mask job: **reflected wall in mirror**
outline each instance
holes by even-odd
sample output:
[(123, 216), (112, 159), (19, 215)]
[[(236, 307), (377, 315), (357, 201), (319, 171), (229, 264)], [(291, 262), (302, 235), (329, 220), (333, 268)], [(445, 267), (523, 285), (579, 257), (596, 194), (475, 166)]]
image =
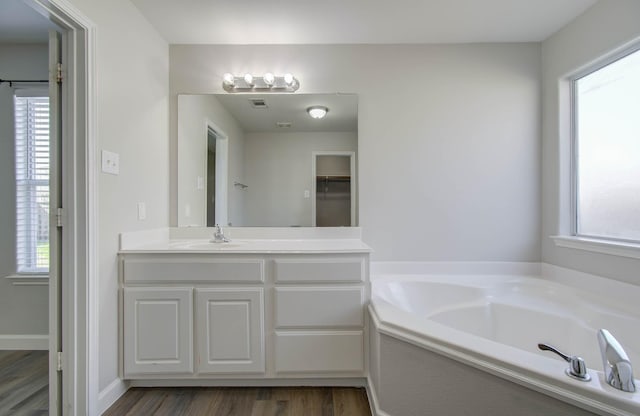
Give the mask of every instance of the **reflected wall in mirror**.
[[(178, 226), (212, 226), (216, 224), (235, 226), (357, 226), (357, 96), (353, 94), (210, 94), (206, 95), (178, 95)], [(312, 119), (306, 110), (313, 106), (324, 106), (330, 110), (323, 119)]]

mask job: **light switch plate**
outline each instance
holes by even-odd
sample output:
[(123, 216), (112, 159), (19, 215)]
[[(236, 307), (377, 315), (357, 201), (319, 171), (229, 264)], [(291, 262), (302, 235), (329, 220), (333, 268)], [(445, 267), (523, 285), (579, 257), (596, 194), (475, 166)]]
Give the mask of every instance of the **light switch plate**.
[(138, 212), (138, 220), (146, 220), (146, 203), (144, 202), (138, 202), (137, 206)]
[(102, 172), (115, 175), (119, 175), (119, 154), (112, 152), (107, 151), (102, 149)]

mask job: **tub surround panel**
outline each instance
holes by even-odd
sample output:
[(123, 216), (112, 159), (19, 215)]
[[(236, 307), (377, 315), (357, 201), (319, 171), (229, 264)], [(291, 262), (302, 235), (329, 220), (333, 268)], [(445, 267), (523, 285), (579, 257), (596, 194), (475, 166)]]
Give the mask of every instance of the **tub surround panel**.
[(508, 381), (441, 355), (382, 334), (378, 344), (380, 364), (379, 383), (376, 389), (369, 389), (375, 396), (376, 410), (379, 414), (416, 416), (431, 414), (443, 416), (474, 415), (483, 416), (506, 415), (533, 416), (545, 415), (564, 416), (593, 416), (594, 414), (535, 391)]

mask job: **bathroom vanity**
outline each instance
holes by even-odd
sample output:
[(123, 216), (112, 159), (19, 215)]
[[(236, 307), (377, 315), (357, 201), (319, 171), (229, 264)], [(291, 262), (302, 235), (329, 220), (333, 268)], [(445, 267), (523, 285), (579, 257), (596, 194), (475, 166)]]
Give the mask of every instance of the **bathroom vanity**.
[(369, 296), (369, 249), (360, 239), (360, 229), (225, 229), (231, 241), (227, 243), (210, 243), (212, 230), (204, 228), (187, 229), (181, 228), (122, 235), (119, 259), (121, 308), (120, 321), (122, 378), (132, 380), (191, 380), (192, 385), (204, 380), (361, 378), (365, 376), (365, 330), (364, 305)]

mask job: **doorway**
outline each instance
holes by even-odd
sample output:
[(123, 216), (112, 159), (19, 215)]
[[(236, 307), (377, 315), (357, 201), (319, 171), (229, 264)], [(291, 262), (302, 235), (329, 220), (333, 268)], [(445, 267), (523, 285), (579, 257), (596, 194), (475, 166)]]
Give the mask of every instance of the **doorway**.
[[(57, 86), (58, 99), (51, 99), (51, 105), (57, 105), (58, 118), (51, 118), (52, 130), (58, 133), (56, 152), (50, 159), (57, 171), (57, 183), (51, 180), (52, 194), (60, 197), (56, 204), (50, 204), (50, 232), (57, 234), (50, 236), (50, 260), (60, 258), (56, 266), (50, 262), (49, 293), (49, 395), (49, 415), (72, 414), (97, 414), (98, 390), (97, 381), (97, 292), (95, 283), (97, 272), (97, 254), (95, 237), (97, 228), (96, 157), (95, 48), (95, 26), (78, 10), (68, 2), (59, 0), (20, 0), (58, 29), (59, 39), (55, 44), (61, 48), (48, 56), (61, 58), (48, 67), (50, 87)], [(55, 257), (53, 244), (61, 253)]]
[[(58, 157), (60, 144), (59, 130), (61, 126), (55, 68), (60, 61), (60, 26), (20, 0), (7, 0), (0, 3), (0, 14), (4, 23), (0, 43), (0, 126), (2, 163), (0, 185), (3, 197), (0, 203), (2, 218), (0, 222), (0, 277), (9, 277), (0, 281), (0, 372), (5, 375), (0, 381), (0, 414), (28, 413), (41, 413), (58, 414), (60, 376), (56, 369), (60, 330), (59, 295), (57, 281), (60, 249), (56, 221), (61, 175)], [(13, 26), (7, 22), (19, 22)]]
[(215, 202), (216, 180), (216, 142), (217, 138), (216, 133), (213, 129), (208, 128), (207, 142), (208, 146), (207, 153), (207, 187), (206, 192), (207, 206), (206, 216), (207, 214), (206, 225), (208, 227), (213, 227), (216, 225), (215, 214)]
[(319, 227), (331, 227), (356, 226), (355, 214), (356, 210), (355, 201), (355, 152), (332, 152), (314, 152), (312, 164), (313, 168), (312, 179), (312, 225)]
[(228, 137), (222, 130), (209, 120), (206, 121), (206, 163), (205, 169), (206, 173), (205, 198), (206, 227), (212, 227), (218, 224), (222, 226), (232, 225), (228, 222), (228, 187), (227, 183), (228, 173)]

